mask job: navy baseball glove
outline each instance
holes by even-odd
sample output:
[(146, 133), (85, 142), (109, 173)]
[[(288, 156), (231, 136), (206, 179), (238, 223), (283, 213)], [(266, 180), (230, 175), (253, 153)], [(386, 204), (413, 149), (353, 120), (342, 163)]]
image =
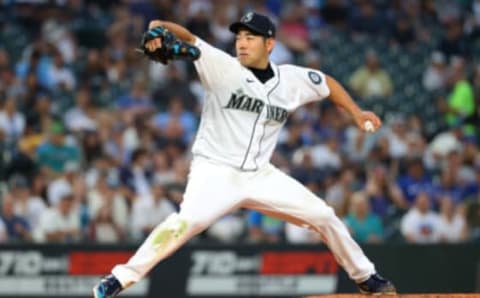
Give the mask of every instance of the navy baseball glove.
[[(149, 59), (166, 65), (169, 61), (179, 59), (193, 61), (200, 57), (200, 50), (193, 45), (182, 41), (175, 37), (172, 33), (162, 26), (158, 26), (150, 29), (144, 33), (138, 51), (146, 55)], [(151, 51), (145, 46), (148, 41), (155, 39), (156, 38), (161, 38), (162, 47), (153, 51)]]

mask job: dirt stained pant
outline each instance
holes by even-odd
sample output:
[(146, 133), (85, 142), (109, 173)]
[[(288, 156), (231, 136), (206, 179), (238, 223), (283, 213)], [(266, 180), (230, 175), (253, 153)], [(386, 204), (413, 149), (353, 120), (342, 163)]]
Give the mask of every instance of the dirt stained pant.
[(367, 258), (361, 249), (351, 237), (345, 225), (334, 213), (333, 209), (325, 204), (323, 200), (316, 196), (304, 186), (275, 167), (270, 164), (256, 171), (251, 172), (238, 170), (229, 166), (217, 163), (202, 157), (195, 157), (191, 165), (188, 182), (182, 203), (179, 212), (171, 215), (154, 229), (141, 246), (126, 264), (119, 264), (113, 268), (112, 273), (120, 281), (124, 288), (136, 283), (144, 276), (158, 263), (173, 253), (186, 242), (194, 236), (203, 231), (218, 219), (227, 213), (241, 207), (253, 209), (313, 230), (319, 232), (322, 239), (332, 252), (338, 262), (345, 270), (351, 279), (357, 282), (365, 281), (375, 270), (373, 263)]

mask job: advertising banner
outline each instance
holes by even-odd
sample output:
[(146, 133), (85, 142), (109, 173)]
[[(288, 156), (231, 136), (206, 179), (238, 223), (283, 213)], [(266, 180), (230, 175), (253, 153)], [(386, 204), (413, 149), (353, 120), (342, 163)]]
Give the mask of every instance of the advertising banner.
[[(59, 249), (50, 250), (44, 249), (12, 250), (0, 250), (0, 297), (11, 297), (15, 296), (30, 297), (78, 297), (91, 296), (92, 287), (104, 274), (109, 272), (113, 265), (127, 261), (132, 252), (104, 251), (63, 250)], [(136, 286), (125, 292), (131, 297), (145, 297), (148, 292), (149, 279), (145, 279)]]
[[(358, 293), (358, 289), (335, 260), (332, 254), (325, 246), (257, 245), (207, 245), (189, 244), (159, 264), (142, 280), (122, 293), (121, 297), (152, 298), (166, 297), (171, 298), (233, 298), (260, 297), (264, 298), (301, 297), (333, 293)], [(126, 262), (135, 250), (135, 246), (117, 245), (104, 246), (92, 245), (11, 245), (0, 247), (0, 297), (42, 298), (47, 297), (90, 298), (93, 285), (117, 264)], [(366, 254), (385, 277), (391, 279), (402, 293), (470, 293), (480, 290), (480, 248), (477, 243), (457, 245), (375, 245), (363, 247)]]
[(314, 252), (308, 252), (292, 250), (286, 251), (278, 251), (268, 250), (261, 252), (254, 250), (241, 253), (235, 250), (193, 250), (191, 254), (191, 266), (188, 272), (186, 293), (188, 297), (205, 296), (244, 296), (248, 297), (259, 296), (291, 297), (292, 296), (335, 292), (337, 285), (338, 266), (332, 254), (326, 251)]

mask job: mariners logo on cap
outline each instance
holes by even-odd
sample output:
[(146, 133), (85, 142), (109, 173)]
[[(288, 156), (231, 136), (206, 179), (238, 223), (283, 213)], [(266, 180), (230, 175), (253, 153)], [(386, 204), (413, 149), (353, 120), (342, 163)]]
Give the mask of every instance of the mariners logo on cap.
[(241, 18), (241, 22), (247, 23), (251, 21), (253, 17), (253, 12), (249, 12)]

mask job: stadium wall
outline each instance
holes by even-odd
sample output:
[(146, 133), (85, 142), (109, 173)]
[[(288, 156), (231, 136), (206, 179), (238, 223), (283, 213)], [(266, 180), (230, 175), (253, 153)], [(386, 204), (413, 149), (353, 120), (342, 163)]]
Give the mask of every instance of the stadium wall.
[[(260, 245), (188, 245), (154, 269), (148, 277), (126, 291), (124, 297), (271, 297), (297, 297), (328, 293), (345, 293), (356, 292), (355, 286), (339, 266), (330, 252), (323, 246)], [(0, 297), (62, 297), (91, 298), (91, 289), (94, 283), (117, 263), (125, 262), (136, 248), (132, 246), (65, 245), (6, 245), (0, 247)], [(365, 251), (383, 275), (394, 281), (401, 293), (465, 293), (480, 292), (480, 244), (442, 245), (384, 245), (364, 246)]]

